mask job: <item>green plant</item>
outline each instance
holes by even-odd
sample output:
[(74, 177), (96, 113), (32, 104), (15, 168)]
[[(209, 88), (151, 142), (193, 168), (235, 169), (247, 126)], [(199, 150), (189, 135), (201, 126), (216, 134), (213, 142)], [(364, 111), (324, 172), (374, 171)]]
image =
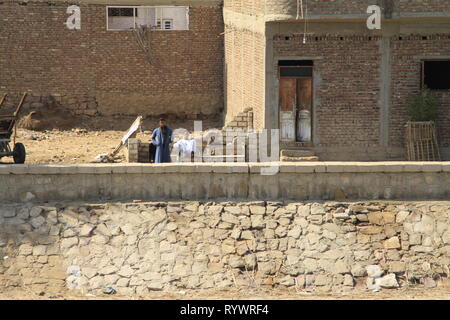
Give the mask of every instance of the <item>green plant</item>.
[(429, 89), (425, 87), (421, 90), (419, 94), (411, 97), (408, 100), (408, 110), (412, 121), (433, 121), (437, 118), (438, 100), (435, 94)]

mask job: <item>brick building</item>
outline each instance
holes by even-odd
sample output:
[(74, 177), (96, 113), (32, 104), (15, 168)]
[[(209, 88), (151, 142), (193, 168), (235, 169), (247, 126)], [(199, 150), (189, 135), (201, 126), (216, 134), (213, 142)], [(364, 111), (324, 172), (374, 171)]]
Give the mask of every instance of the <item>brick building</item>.
[[(227, 80), (225, 90), (227, 121), (232, 121), (234, 116), (249, 106), (253, 109), (255, 128), (281, 129), (281, 149), (306, 150), (314, 152), (323, 160), (361, 160), (404, 159), (404, 127), (408, 119), (406, 100), (409, 96), (417, 93), (424, 83), (435, 88), (440, 101), (437, 124), (443, 158), (450, 161), (450, 17), (450, 0), (338, 0), (334, 1), (312, 0), (224, 0), (225, 37), (225, 72)], [(366, 23), (369, 16), (367, 10), (370, 5), (379, 5), (382, 9), (381, 30), (369, 30)]]
[[(404, 155), (404, 126), (408, 120), (406, 101), (409, 96), (418, 92), (423, 84), (431, 81), (440, 102), (437, 124), (442, 153), (445, 160), (450, 160), (450, 102), (449, 77), (442, 78), (442, 70), (447, 70), (450, 59), (450, 1), (446, 0), (207, 0), (96, 0), (77, 1), (51, 0), (2, 0), (0, 4), (0, 92), (18, 93), (27, 90), (34, 97), (53, 95), (65, 106), (77, 113), (91, 114), (175, 114), (193, 119), (223, 113), (225, 123), (258, 129), (281, 129), (281, 149), (312, 151), (323, 160), (369, 160), (402, 159)], [(382, 9), (382, 30), (369, 30), (366, 25), (369, 5), (380, 5)], [(68, 17), (67, 7), (76, 3), (81, 9), (81, 30), (70, 30), (64, 25)], [(147, 33), (142, 49), (133, 26), (145, 24), (156, 32)], [(252, 118), (252, 124), (243, 123)]]
[[(0, 92), (19, 93), (27, 90), (31, 96), (53, 95), (61, 100), (62, 104), (79, 113), (92, 114), (96, 112), (107, 115), (114, 114), (141, 114), (146, 115), (175, 114), (192, 118), (218, 114), (223, 110), (223, 24), (221, 0), (187, 0), (183, 1), (145, 0), (88, 0), (84, 1), (46, 0), (1, 0), (0, 8)], [(81, 29), (70, 30), (64, 25), (70, 16), (66, 11), (71, 4), (80, 6)], [(137, 25), (148, 25), (153, 31), (145, 35), (144, 40), (148, 50), (148, 56), (138, 44), (133, 25), (135, 17)]]

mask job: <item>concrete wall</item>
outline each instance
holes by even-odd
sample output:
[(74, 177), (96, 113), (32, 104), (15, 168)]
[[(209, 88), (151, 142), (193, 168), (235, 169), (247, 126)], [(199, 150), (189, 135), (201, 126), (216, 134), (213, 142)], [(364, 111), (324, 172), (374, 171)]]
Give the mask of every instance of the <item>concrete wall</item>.
[[(164, 31), (152, 32), (148, 41), (154, 64), (150, 65), (138, 45), (133, 31), (106, 31), (106, 4), (86, 3), (81, 4), (81, 30), (68, 30), (64, 24), (69, 16), (66, 12), (68, 4), (63, 2), (39, 2), (31, 1), (19, 3), (7, 0), (0, 3), (0, 67), (2, 74), (0, 81), (0, 93), (17, 94), (26, 91), (32, 96), (54, 95), (63, 106), (92, 116), (96, 111), (105, 114), (139, 114), (154, 115), (167, 114), (190, 115), (216, 115), (223, 109), (223, 20), (220, 1), (183, 1), (184, 5), (190, 6), (190, 29), (185, 31)], [(162, 1), (146, 1), (147, 5), (162, 5)], [(181, 1), (171, 1), (168, 5), (182, 5)], [(111, 5), (128, 3), (112, 1)]]
[[(450, 202), (377, 202), (357, 203), (259, 202), (222, 202), (84, 203), (76, 202), (0, 205), (0, 285), (4, 290), (13, 287), (23, 287), (30, 291), (52, 293), (66, 287), (80, 294), (101, 294), (107, 286), (112, 286), (121, 295), (144, 295), (153, 290), (175, 291), (190, 289), (225, 289), (295, 288), (299, 291), (329, 292), (364, 291), (379, 284), (383, 288), (393, 288), (426, 282), (429, 288), (448, 278), (450, 262)], [(383, 276), (375, 279), (370, 269), (379, 269)]]
[(437, 200), (450, 198), (450, 163), (367, 162), (363, 163), (318, 162), (305, 164), (293, 163), (271, 163), (272, 166), (279, 165), (279, 173), (273, 176), (261, 175), (270, 163), (240, 163), (228, 164), (191, 163), (148, 165), (150, 164), (88, 165), (6, 165), (0, 166), (0, 202), (67, 200), (171, 200), (241, 199), (246, 200), (268, 200), (289, 199), (296, 200), (361, 199), (380, 199)]

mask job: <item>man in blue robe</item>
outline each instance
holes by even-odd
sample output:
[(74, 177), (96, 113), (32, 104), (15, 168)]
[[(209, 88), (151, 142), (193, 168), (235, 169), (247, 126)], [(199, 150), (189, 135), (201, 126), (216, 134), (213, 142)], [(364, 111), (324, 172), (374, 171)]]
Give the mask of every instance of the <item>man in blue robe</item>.
[(166, 124), (165, 119), (160, 119), (160, 127), (155, 129), (152, 134), (152, 143), (156, 148), (154, 163), (166, 163), (171, 162), (170, 151), (170, 143), (172, 143), (172, 130)]

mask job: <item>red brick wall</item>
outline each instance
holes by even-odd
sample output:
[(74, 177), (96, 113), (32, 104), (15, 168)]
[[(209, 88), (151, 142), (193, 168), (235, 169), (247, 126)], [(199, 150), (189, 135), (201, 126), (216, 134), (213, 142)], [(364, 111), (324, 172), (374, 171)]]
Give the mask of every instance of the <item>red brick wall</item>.
[(274, 38), (274, 55), (281, 57), (297, 56), (322, 57), (314, 61), (315, 85), (315, 97), (316, 101), (315, 114), (317, 127), (316, 131), (321, 143), (316, 146), (354, 146), (377, 147), (379, 143), (379, 110), (378, 101), (380, 97), (380, 69), (381, 57), (379, 53), (379, 37), (357, 36), (322, 36), (309, 38), (306, 44), (302, 43), (303, 36), (287, 36), (281, 35)]
[[(321, 76), (316, 88), (316, 115), (317, 131), (320, 141), (320, 146), (360, 146), (375, 147), (379, 145), (380, 112), (378, 102), (380, 98), (380, 71), (381, 57), (379, 47), (379, 36), (372, 37), (364, 36), (325, 36), (311, 37), (305, 45), (301, 43), (302, 36), (281, 35), (274, 38), (274, 55), (282, 57), (299, 56), (323, 57), (314, 61), (315, 74)], [(392, 82), (389, 121), (389, 147), (404, 147), (404, 126), (409, 119), (407, 111), (407, 98), (420, 90), (421, 80), (421, 57), (448, 57), (450, 53), (450, 33), (441, 35), (429, 35), (425, 38), (421, 35), (396, 37), (391, 38), (391, 54)], [(440, 102), (437, 124), (441, 147), (450, 147), (450, 91), (436, 91)]]
[(0, 5), (0, 92), (19, 92), (28, 90), (33, 94), (52, 94), (75, 97), (92, 96), (97, 99), (99, 110), (104, 113), (147, 114), (179, 113), (184, 114), (218, 114), (223, 107), (223, 20), (220, 6), (194, 6), (190, 8), (190, 31), (156, 31), (151, 33), (150, 47), (154, 58), (161, 67), (150, 66), (136, 42), (133, 31), (106, 31), (106, 6), (96, 5), (81, 5), (81, 30), (75, 31), (67, 29), (64, 24), (68, 16), (66, 12), (68, 4), (29, 3), (25, 6), (7, 1)]
[[(403, 145), (404, 137), (404, 125), (409, 120), (406, 101), (409, 96), (419, 92), (421, 84), (421, 57), (431, 57), (450, 56), (450, 34), (424, 36), (423, 35), (403, 36), (401, 38), (395, 37), (391, 38), (392, 61), (392, 102), (390, 118), (390, 141), (392, 145), (397, 146)], [(439, 98), (440, 102), (437, 124), (441, 146), (450, 147), (450, 90), (446, 91), (435, 91)]]

